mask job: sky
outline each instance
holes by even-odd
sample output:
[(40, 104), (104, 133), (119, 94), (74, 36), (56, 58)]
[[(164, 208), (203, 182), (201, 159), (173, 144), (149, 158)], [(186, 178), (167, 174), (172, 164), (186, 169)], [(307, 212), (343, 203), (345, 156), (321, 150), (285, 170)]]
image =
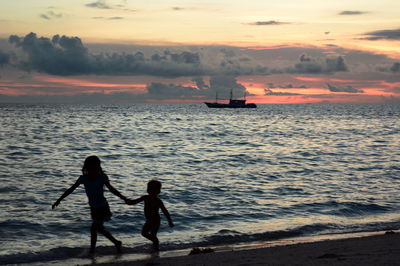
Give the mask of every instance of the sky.
[(245, 96), (248, 102), (263, 103), (400, 103), (400, 0), (339, 0), (335, 1), (297, 0), (268, 1), (264, 0), (231, 1), (159, 0), (140, 1), (126, 0), (13, 0), (0, 0), (0, 102), (193, 102), (214, 101), (217, 93), (220, 101), (229, 98), (230, 89), (237, 98)]

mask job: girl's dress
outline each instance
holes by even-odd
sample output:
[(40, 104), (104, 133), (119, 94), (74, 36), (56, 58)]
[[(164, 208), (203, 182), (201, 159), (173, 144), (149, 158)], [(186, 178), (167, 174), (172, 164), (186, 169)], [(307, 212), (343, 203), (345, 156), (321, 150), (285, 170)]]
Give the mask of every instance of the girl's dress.
[(105, 183), (109, 181), (108, 176), (104, 174), (99, 174), (93, 180), (86, 175), (82, 175), (78, 178), (77, 182), (84, 185), (86, 193), (88, 198), (89, 204), (91, 211), (91, 216), (94, 221), (100, 221), (98, 222), (106, 221), (110, 220), (112, 215), (107, 201), (104, 195), (104, 187)]

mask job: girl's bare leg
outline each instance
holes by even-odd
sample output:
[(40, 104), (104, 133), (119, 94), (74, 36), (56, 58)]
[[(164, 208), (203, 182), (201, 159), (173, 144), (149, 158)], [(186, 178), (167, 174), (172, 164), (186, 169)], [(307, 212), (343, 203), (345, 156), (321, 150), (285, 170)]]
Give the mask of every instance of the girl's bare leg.
[(116, 247), (118, 252), (122, 252), (121, 251), (122, 242), (114, 238), (112, 234), (102, 226), (98, 229), (98, 231), (111, 241), (115, 246)]
[(122, 251), (121, 250), (122, 242), (114, 238), (110, 232), (105, 229), (102, 222), (95, 221), (92, 223), (91, 230), (91, 242), (90, 253), (94, 253), (95, 251), (96, 244), (97, 240), (97, 232), (99, 232), (102, 234), (112, 242), (116, 247), (118, 252)]
[(90, 251), (88, 252), (93, 253), (95, 252), (95, 251), (97, 239), (98, 224), (97, 222), (93, 222), (91, 228), (91, 240)]

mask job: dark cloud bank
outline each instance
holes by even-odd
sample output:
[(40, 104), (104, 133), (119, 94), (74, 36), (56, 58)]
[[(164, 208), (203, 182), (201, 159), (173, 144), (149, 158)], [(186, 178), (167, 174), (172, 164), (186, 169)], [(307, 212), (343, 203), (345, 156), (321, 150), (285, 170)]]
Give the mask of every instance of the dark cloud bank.
[(400, 62), (397, 62), (393, 63), (393, 64), (390, 69), (390, 71), (395, 72), (400, 72)]
[(51, 38), (39, 37), (33, 32), (23, 37), (13, 35), (9, 37), (9, 42), (24, 52), (25, 58), (20, 57), (18, 66), (26, 70), (42, 72), (54, 75), (66, 76), (71, 75), (146, 75), (164, 77), (188, 77), (222, 75), (234, 76), (247, 75), (262, 75), (291, 73), (314, 74), (327, 74), (349, 70), (342, 57), (331, 57), (324, 60), (317, 60), (305, 55), (300, 56), (299, 62), (291, 66), (278, 68), (265, 66), (269, 63), (260, 64), (247, 57), (240, 57), (228, 49), (221, 49), (218, 56), (211, 62), (204, 59), (204, 55), (199, 52), (182, 51), (172, 52), (167, 49), (163, 51), (147, 56), (141, 51), (134, 53), (100, 53), (96, 54), (90, 53), (79, 37), (71, 37), (56, 35)]
[(29, 102), (33, 103), (38, 102), (70, 102), (72, 103), (87, 102), (140, 102), (152, 100), (197, 100), (214, 98), (216, 91), (218, 91), (220, 99), (229, 99), (231, 89), (235, 97), (241, 97), (246, 94), (246, 88), (237, 82), (236, 78), (232, 76), (212, 76), (209, 80), (209, 85), (207, 85), (203, 78), (198, 77), (191, 80), (197, 85), (193, 86), (185, 86), (173, 84), (167, 84), (155, 82), (150, 83), (147, 87), (147, 93), (141, 94), (135, 94), (124, 92), (118, 92), (110, 94), (97, 93), (70, 95), (32, 95), (14, 96), (0, 95), (0, 102)]
[(343, 72), (348, 71), (348, 68), (344, 61), (343, 57), (339, 56), (334, 58), (326, 58), (324, 62), (319, 62), (314, 59), (303, 54), (300, 58), (300, 63), (298, 63), (293, 67), (286, 68), (286, 73), (291, 73), (314, 74), (328, 74), (336, 72)]
[(0, 67), (6, 65), (10, 63), (11, 56), (12, 55), (8, 53), (0, 50)]
[[(378, 67), (377, 70), (383, 72), (400, 73), (400, 62), (395, 62), (389, 67)], [(0, 61), (1, 63), (1, 59)]]
[(243, 85), (239, 84), (235, 78), (231, 76), (212, 76), (209, 81), (209, 85), (206, 84), (202, 78), (196, 78), (192, 80), (196, 83), (196, 87), (190, 86), (183, 86), (172, 84), (155, 83), (151, 83), (147, 88), (148, 92), (148, 96), (152, 99), (188, 99), (211, 98), (215, 97), (215, 92), (218, 91), (221, 98), (228, 98), (231, 89), (236, 97), (242, 97), (246, 93), (246, 89)]
[(22, 38), (15, 35), (9, 36), (9, 42), (22, 49), (27, 56), (27, 59), (21, 61), (19, 66), (26, 70), (33, 70), (54, 75), (68, 76), (69, 75), (85, 75), (89, 74), (104, 75), (155, 75), (167, 77), (189, 76), (206, 74), (200, 63), (200, 59), (198, 54), (189, 52), (175, 53), (164, 52), (164, 54), (155, 54), (147, 59), (141, 51), (134, 54), (117, 53), (107, 54), (91, 54), (83, 44), (80, 38), (55, 35), (51, 39), (43, 37), (37, 37), (35, 33), (31, 33)]
[[(168, 48), (158, 47), (161, 52), (135, 46), (136, 52), (117, 52), (107, 53), (103, 52), (91, 53), (80, 38), (56, 35), (51, 38), (38, 37), (34, 32), (21, 37), (15, 35), (9, 36), (9, 41), (16, 49), (19, 56), (0, 50), (0, 67), (10, 65), (29, 71), (34, 71), (61, 76), (84, 75), (144, 75), (168, 78), (187, 77), (192, 78), (193, 86), (151, 82), (147, 87), (147, 93), (139, 95), (127, 93), (119, 93), (105, 94), (99, 93), (68, 96), (20, 96), (16, 97), (0, 95), (0, 102), (76, 102), (145, 101), (151, 99), (167, 100), (172, 99), (184, 99), (188, 100), (213, 99), (217, 90), (220, 98), (228, 98), (230, 89), (234, 89), (234, 96), (241, 97), (247, 89), (237, 82), (236, 77), (244, 75), (299, 74), (322, 75), (350, 71), (343, 56), (335, 56), (327, 57), (320, 53), (311, 53), (299, 48), (293, 48), (283, 51), (288, 57), (286, 66), (274, 66), (272, 51), (251, 51), (238, 55), (240, 50), (228, 47), (211, 47), (193, 49), (182, 47), (173, 51)], [(329, 90), (339, 92), (358, 93), (363, 92), (351, 87), (335, 88)], [(271, 87), (265, 91), (265, 95), (298, 95), (294, 92), (273, 92)], [(400, 72), (400, 64), (395, 62), (388, 72)], [(353, 51), (350, 55), (355, 58), (368, 58), (372, 55), (357, 54)], [(343, 53), (348, 59), (350, 53)], [(297, 62), (290, 64), (297, 56)], [(213, 49), (212, 56), (208, 53)], [(277, 86), (283, 88), (286, 86)]]

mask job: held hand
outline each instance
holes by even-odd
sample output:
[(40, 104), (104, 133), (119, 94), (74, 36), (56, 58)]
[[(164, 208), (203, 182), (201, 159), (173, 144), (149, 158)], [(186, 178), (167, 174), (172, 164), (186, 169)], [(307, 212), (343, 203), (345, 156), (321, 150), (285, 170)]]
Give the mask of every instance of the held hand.
[(125, 198), (124, 200), (127, 205), (132, 205), (132, 200)]

